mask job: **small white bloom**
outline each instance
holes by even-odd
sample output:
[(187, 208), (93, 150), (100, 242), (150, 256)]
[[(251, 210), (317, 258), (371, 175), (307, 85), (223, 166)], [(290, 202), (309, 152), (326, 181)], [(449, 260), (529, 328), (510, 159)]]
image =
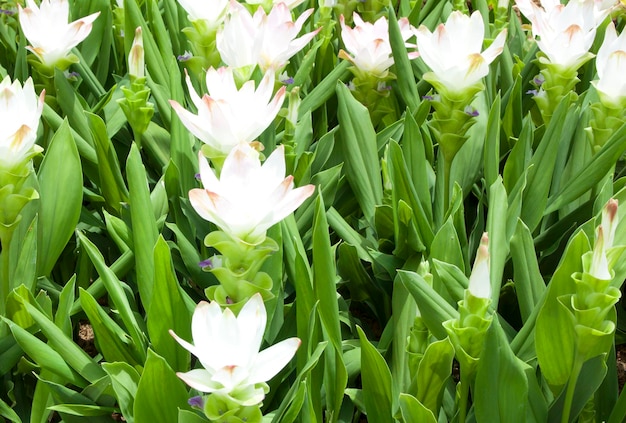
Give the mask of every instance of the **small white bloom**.
[(516, 4), (521, 12), (532, 23), (532, 34), (537, 39), (536, 43), (552, 64), (567, 68), (576, 69), (590, 57), (589, 50), (594, 40), (597, 27), (608, 14), (610, 10), (606, 1), (582, 0), (571, 1), (566, 4), (562, 4), (557, 0), (541, 0), (541, 8), (532, 0), (516, 0)]
[(10, 170), (23, 162), (35, 146), (37, 131), (41, 114), (43, 109), (45, 92), (44, 90), (38, 97), (35, 92), (32, 79), (28, 78), (23, 86), (17, 80), (12, 83), (8, 75), (0, 84), (0, 139), (0, 167)]
[(185, 373), (176, 373), (180, 378), (191, 387), (202, 392), (227, 395), (242, 406), (253, 406), (259, 404), (265, 397), (266, 382), (276, 375), (293, 357), (301, 342), (298, 338), (289, 338), (259, 352), (267, 320), (265, 307), (261, 296), (257, 293), (245, 304), (237, 316), (228, 308), (223, 311), (216, 301), (209, 303), (202, 301), (197, 305), (192, 318), (192, 330), (193, 344), (188, 343), (170, 330), (170, 334), (186, 349), (198, 358), (204, 369), (195, 369)]
[(256, 245), (264, 241), (267, 229), (279, 222), (289, 215), (298, 207), (314, 192), (314, 185), (308, 185), (294, 189), (293, 175), (285, 177), (286, 169), (283, 146), (279, 146), (262, 165), (260, 161), (259, 153), (248, 144), (244, 143), (234, 148), (226, 158), (219, 180), (203, 155), (199, 154), (200, 172), (203, 189), (192, 189), (189, 193), (190, 203), (201, 217), (216, 224), (223, 231), (249, 244)]
[(233, 147), (242, 142), (250, 142), (256, 139), (269, 125), (273, 121), (280, 109), (285, 95), (285, 87), (281, 87), (272, 100), (274, 73), (270, 71), (266, 73), (256, 90), (254, 81), (248, 81), (238, 90), (235, 83), (232, 69), (223, 67), (217, 70), (210, 68), (206, 75), (206, 85), (209, 93), (200, 98), (191, 83), (188, 75), (186, 79), (191, 98), (198, 111), (197, 115), (184, 109), (178, 102), (171, 100), (170, 103), (187, 129), (207, 145), (209, 149), (217, 155), (225, 156), (231, 151)]
[(596, 241), (594, 247), (591, 265), (590, 266), (589, 273), (598, 279), (607, 280), (611, 279), (611, 275), (607, 257), (607, 252), (613, 245), (616, 230), (619, 222), (618, 213), (618, 202), (614, 199), (610, 199), (607, 203), (603, 210), (601, 223), (596, 232)]
[[(349, 61), (357, 68), (376, 77), (385, 77), (389, 68), (394, 62), (389, 37), (388, 22), (385, 16), (379, 18), (374, 24), (363, 21), (356, 12), (352, 15), (356, 27), (352, 28), (345, 25), (345, 17), (340, 15), (341, 30), (341, 36), (347, 52), (341, 49), (338, 56)], [(413, 29), (407, 18), (401, 18), (398, 22), (403, 39), (407, 48), (414, 48), (415, 44), (405, 43), (413, 35)], [(409, 59), (418, 58), (418, 52), (409, 52)]]
[(468, 290), (474, 297), (487, 299), (491, 298), (490, 270), (489, 241), (486, 231), (482, 236), (480, 245), (478, 249), (471, 275), (470, 274)]
[(444, 89), (450, 93), (459, 93), (479, 82), (489, 71), (489, 64), (502, 52), (506, 37), (506, 30), (501, 31), (493, 42), (486, 50), (482, 51), (484, 36), (484, 23), (480, 12), (476, 11), (469, 17), (455, 10), (450, 15), (446, 23), (438, 26), (433, 34), (423, 25), (415, 31), (419, 55), (432, 71), (429, 81), (435, 85), (438, 90)]
[(240, 68), (258, 65), (263, 72), (270, 69), (278, 72), (285, 67), (289, 59), (313, 39), (319, 29), (296, 38), (307, 18), (313, 13), (313, 9), (309, 9), (301, 14), (295, 22), (292, 20), (291, 13), (285, 3), (275, 4), (268, 16), (260, 6), (253, 16), (244, 6), (233, 0), (231, 4), (229, 13), (222, 30), (217, 33), (217, 47), (222, 59), (228, 66)]
[(34, 53), (46, 66), (55, 66), (58, 62), (66, 57), (72, 48), (76, 46), (88, 36), (92, 28), (92, 24), (101, 12), (98, 12), (69, 23), (69, 5), (67, 0), (42, 0), (39, 8), (33, 0), (26, 0), (27, 8), (22, 8), (19, 4), (19, 21), (25, 35), (31, 45), (26, 48)]
[(142, 32), (141, 27), (137, 27), (135, 33), (135, 37), (131, 48), (129, 53), (128, 60), (129, 74), (137, 78), (143, 78), (145, 75), (145, 63), (143, 43)]
[(200, 20), (205, 21), (209, 29), (215, 29), (222, 23), (228, 10), (229, 0), (178, 0), (179, 3), (188, 14), (188, 19), (191, 21), (195, 21)]
[(626, 73), (626, 32), (622, 32), (618, 38), (613, 21), (607, 27), (604, 40), (598, 52), (596, 59), (596, 67), (599, 80), (592, 82), (599, 94), (602, 101), (620, 108), (626, 99), (626, 78), (623, 77)]

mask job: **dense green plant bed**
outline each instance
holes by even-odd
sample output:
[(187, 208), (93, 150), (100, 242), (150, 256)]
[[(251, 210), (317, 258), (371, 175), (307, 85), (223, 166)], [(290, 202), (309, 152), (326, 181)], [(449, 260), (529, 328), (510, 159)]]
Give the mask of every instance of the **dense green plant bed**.
[(621, 358), (626, 322), (620, 294), (626, 275), (626, 179), (623, 172), (626, 147), (626, 36), (623, 4), (608, 0), (477, 1), (401, 0), (391, 3), (374, 0), (248, 0), (0, 0), (0, 417), (10, 422), (305, 422), (437, 423), (452, 422), (623, 422), (626, 418), (626, 395), (621, 395), (616, 364)]

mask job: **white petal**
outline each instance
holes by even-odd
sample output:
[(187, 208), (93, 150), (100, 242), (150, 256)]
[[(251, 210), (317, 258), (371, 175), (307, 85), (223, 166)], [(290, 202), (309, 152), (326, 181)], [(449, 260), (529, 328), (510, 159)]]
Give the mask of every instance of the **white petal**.
[(199, 391), (208, 393), (216, 391), (222, 388), (212, 380), (212, 375), (207, 371), (203, 369), (195, 369), (184, 373), (180, 372), (176, 373), (179, 378), (183, 380), (186, 384), (195, 389)]
[(301, 343), (298, 338), (290, 338), (272, 346), (260, 352), (248, 378), (249, 383), (255, 383), (268, 381), (278, 373), (292, 359)]

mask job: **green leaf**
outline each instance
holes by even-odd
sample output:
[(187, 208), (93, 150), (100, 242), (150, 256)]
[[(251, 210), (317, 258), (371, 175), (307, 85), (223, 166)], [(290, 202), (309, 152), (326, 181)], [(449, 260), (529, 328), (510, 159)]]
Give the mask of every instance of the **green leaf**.
[(136, 369), (127, 363), (122, 362), (116, 363), (103, 363), (102, 366), (109, 376), (111, 380), (111, 384), (118, 402), (122, 414), (128, 423), (134, 423), (134, 417), (133, 408), (139, 382), (140, 376)]
[(438, 415), (442, 400), (443, 392), (446, 383), (451, 375), (452, 365), (455, 353), (454, 348), (448, 337), (445, 339), (431, 343), (427, 348), (421, 361), (418, 368), (417, 379), (417, 394), (416, 399), (427, 409), (431, 411), (434, 415)]
[(336, 89), (338, 97), (338, 107), (337, 116), (340, 126), (340, 134), (338, 140), (345, 162), (345, 174), (367, 220), (373, 224), (374, 218), (375, 206), (382, 203), (382, 185), (380, 165), (376, 144), (376, 134), (372, 125), (367, 108), (360, 104), (352, 95), (347, 87), (339, 82)]
[(137, 347), (137, 351), (141, 356), (141, 361), (145, 360), (145, 351), (147, 347), (145, 336), (137, 321), (121, 283), (111, 268), (106, 265), (101, 253), (93, 243), (84, 235), (78, 232), (78, 237), (81, 245), (86, 251), (94, 265), (106, 289), (106, 290), (119, 314), (126, 329)]
[(112, 407), (106, 407), (97, 405), (75, 404), (59, 404), (48, 407), (51, 410), (76, 416), (84, 417), (105, 416), (109, 416), (117, 410)]
[(532, 236), (527, 226), (519, 219), (515, 233), (511, 240), (511, 253), (514, 269), (514, 276), (517, 299), (519, 303), (522, 321), (526, 322), (542, 297), (545, 290), (546, 286), (540, 271), (533, 242)]
[(10, 408), (0, 397), (0, 416), (1, 416), (7, 419), (11, 422), (16, 423), (22, 423), (22, 421), (12, 408)]
[(39, 232), (38, 251), (38, 275), (47, 275), (51, 272), (65, 246), (69, 240), (79, 220), (82, 203), (82, 186), (83, 176), (80, 159), (72, 136), (67, 121), (64, 122), (53, 137), (45, 156), (38, 174), (40, 201), (41, 206), (37, 228)]
[(478, 363), (475, 386), (475, 392), (480, 393), (474, 396), (474, 404), (477, 421), (491, 422), (495, 423), (502, 422), (520, 423), (527, 422), (527, 413), (528, 383), (525, 372), (526, 364), (519, 360), (512, 351), (504, 333), (497, 319), (494, 319), (487, 333), (482, 354)]
[(13, 336), (22, 350), (38, 365), (43, 369), (48, 370), (59, 377), (64, 381), (81, 387), (86, 385), (85, 381), (79, 376), (72, 369), (58, 353), (51, 347), (21, 327), (6, 318), (2, 317), (2, 319), (9, 327)]
[(549, 284), (546, 299), (540, 310), (535, 327), (535, 342), (538, 361), (544, 376), (554, 393), (560, 392), (567, 382), (573, 367), (576, 334), (568, 310), (564, 309), (558, 299), (561, 296), (574, 293), (576, 289), (572, 276), (573, 273), (582, 271), (582, 255), (591, 249), (588, 238), (583, 231), (579, 231), (569, 242), (561, 260)]
[(496, 180), (499, 174), (500, 154), (500, 148), (501, 102), (500, 95), (499, 93), (493, 103), (488, 117), (487, 126), (487, 130), (485, 135), (484, 156), (484, 171), (486, 183), (487, 186), (491, 186)]
[(153, 291), (154, 267), (153, 249), (158, 237), (157, 225), (152, 206), (146, 173), (138, 148), (133, 143), (127, 161), (127, 174), (134, 249), (135, 257), (135, 266), (140, 297), (145, 308), (149, 309)]
[(169, 423), (176, 421), (179, 408), (189, 410), (187, 391), (183, 383), (175, 374), (164, 359), (149, 349), (145, 366), (138, 385), (134, 403), (134, 417), (136, 422)]
[(357, 326), (361, 347), (361, 374), (363, 389), (362, 391), (365, 408), (369, 421), (380, 423), (393, 422), (391, 374), (383, 357), (377, 350), (368, 340), (361, 328)]
[(599, 183), (606, 174), (611, 170), (626, 148), (626, 125), (622, 125), (618, 131), (614, 132), (605, 145), (593, 157), (589, 163), (587, 163), (581, 171), (566, 183), (560, 191), (549, 199), (545, 214), (558, 210), (564, 205), (578, 198)]
[(389, 40), (393, 55), (395, 65), (397, 80), (399, 94), (412, 112), (416, 110), (420, 103), (419, 95), (413, 72), (406, 48), (405, 43), (400, 30), (394, 9), (391, 6), (388, 10), (389, 34)]
[(443, 322), (451, 319), (458, 318), (458, 312), (443, 298), (417, 273), (403, 270), (398, 270), (398, 276), (403, 283), (414, 298), (422, 314), (422, 318), (428, 328), (439, 340), (447, 337), (447, 333), (441, 325)]
[(188, 310), (182, 297), (183, 293), (178, 284), (173, 266), (169, 248), (165, 240), (160, 235), (154, 249), (154, 293), (151, 304), (146, 316), (148, 331), (152, 346), (157, 353), (164, 358), (175, 371), (183, 371), (189, 368), (190, 358), (189, 353), (184, 349), (180, 347), (173, 337), (169, 335), (168, 330), (172, 330), (184, 339), (191, 339), (191, 318), (192, 310)]
[(66, 335), (44, 314), (36, 307), (20, 296), (15, 297), (25, 308), (34, 320), (39, 326), (42, 332), (48, 340), (48, 345), (54, 349), (63, 359), (69, 365), (84, 378), (91, 382), (97, 381), (105, 375), (101, 367), (86, 354), (71, 338)]
[(138, 366), (142, 364), (140, 360), (141, 355), (137, 351), (137, 347), (133, 342), (129, 335), (113, 320), (87, 291), (81, 288), (80, 293), (81, 306), (85, 312), (94, 331), (95, 339), (99, 350), (103, 355), (106, 361), (113, 362), (117, 361), (126, 362), (134, 366)]
[(399, 402), (402, 419), (403, 422), (408, 423), (436, 423), (437, 421), (432, 411), (431, 411), (418, 401), (414, 396), (404, 393), (400, 393)]

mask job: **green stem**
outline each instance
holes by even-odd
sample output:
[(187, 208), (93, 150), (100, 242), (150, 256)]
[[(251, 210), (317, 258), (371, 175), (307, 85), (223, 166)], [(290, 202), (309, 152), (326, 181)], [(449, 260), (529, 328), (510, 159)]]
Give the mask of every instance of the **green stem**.
[(576, 353), (574, 360), (572, 371), (568, 382), (564, 405), (562, 418), (560, 423), (569, 423), (571, 411), (577, 380), (580, 374), (583, 365), (583, 361), (580, 356)]
[(466, 366), (460, 365), (460, 382), (461, 386), (459, 408), (459, 416), (458, 423), (465, 423), (466, 419), (468, 403), (470, 382), (466, 369), (463, 368)]
[(443, 216), (447, 213), (449, 207), (450, 197), (450, 187), (451, 167), (452, 159), (448, 160), (443, 154), (442, 156), (444, 163), (444, 199)]
[[(6, 316), (6, 302), (10, 287), (10, 247), (12, 236), (12, 229), (5, 230), (0, 233), (0, 242), (2, 249), (0, 253), (0, 316)], [(0, 328), (0, 339), (5, 335), (6, 326), (2, 325)]]

